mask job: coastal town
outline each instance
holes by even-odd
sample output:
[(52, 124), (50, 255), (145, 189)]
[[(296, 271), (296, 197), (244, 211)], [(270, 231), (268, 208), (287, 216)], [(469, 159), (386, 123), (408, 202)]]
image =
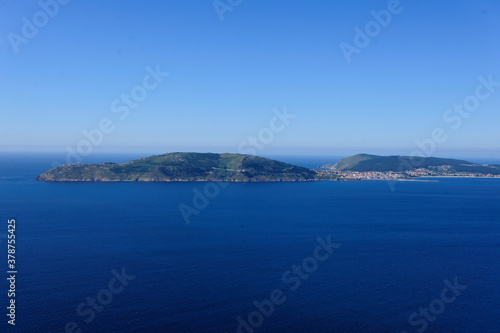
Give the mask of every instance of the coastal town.
[(334, 170), (332, 165), (325, 165), (318, 172), (322, 175), (326, 176), (328, 175), (337, 177), (337, 180), (351, 181), (364, 180), (404, 180), (421, 177), (466, 177), (470, 178), (475, 177), (500, 178), (500, 175), (461, 172), (455, 172), (450, 165), (444, 165), (426, 168), (420, 168), (412, 170), (408, 170), (399, 172), (390, 171), (386, 172), (374, 171), (342, 171)]

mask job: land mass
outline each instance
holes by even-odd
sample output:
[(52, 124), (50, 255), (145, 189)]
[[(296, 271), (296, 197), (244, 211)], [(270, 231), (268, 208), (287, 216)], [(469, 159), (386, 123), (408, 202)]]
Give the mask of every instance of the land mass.
[(383, 156), (364, 154), (358, 154), (341, 160), (333, 165), (325, 165), (321, 168), (337, 176), (339, 180), (385, 179), (405, 179), (419, 177), (500, 177), (500, 165), (477, 164), (463, 160), (431, 157), (397, 156)]
[(184, 181), (216, 181), (249, 182), (304, 181), (331, 180), (367, 180), (372, 179), (401, 180), (419, 177), (500, 177), (500, 165), (482, 165), (461, 160), (438, 158), (427, 158), (400, 156), (381, 156), (365, 154), (359, 154), (341, 160), (334, 165), (328, 164), (317, 170), (306, 168), (270, 159), (251, 155), (235, 154), (193, 153), (182, 153), (178, 152), (147, 157), (120, 164), (111, 163), (85, 164), (80, 163), (63, 165), (49, 170), (34, 179), (44, 181), (156, 181), (161, 182)]
[(161, 181), (165, 182), (172, 181), (221, 181), (244, 182), (289, 181), (309, 181), (318, 179), (318, 173), (310, 169), (256, 156), (239, 154), (191, 153), (168, 153), (161, 155), (157, 155), (135, 160), (122, 164), (107, 163), (86, 165), (81, 163), (64, 165), (54, 168), (40, 175), (34, 179), (45, 181)]

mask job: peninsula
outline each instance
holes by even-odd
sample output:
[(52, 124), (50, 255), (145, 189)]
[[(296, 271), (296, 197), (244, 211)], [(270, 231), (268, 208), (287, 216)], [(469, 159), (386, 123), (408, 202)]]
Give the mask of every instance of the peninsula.
[(291, 181), (346, 180), (369, 180), (373, 179), (394, 180), (401, 180), (419, 177), (500, 177), (500, 165), (483, 165), (455, 159), (409, 157), (403, 156), (382, 156), (363, 154), (356, 155), (341, 160), (334, 165), (328, 164), (317, 170), (298, 166), (266, 158), (250, 155), (237, 154), (191, 153), (176, 152), (142, 158), (121, 164), (110, 163), (90, 164), (77, 163), (64, 165), (51, 169), (35, 178), (36, 180), (65, 182), (74, 181), (147, 181), (152, 182), (195, 181), (265, 182)]
[(478, 164), (462, 160), (442, 158), (430, 157), (398, 156), (382, 156), (366, 154), (359, 154), (340, 160), (335, 165), (328, 164), (323, 166), (321, 169), (328, 173), (338, 177), (338, 180), (368, 180), (372, 179), (399, 180), (421, 177), (500, 177), (500, 165)]

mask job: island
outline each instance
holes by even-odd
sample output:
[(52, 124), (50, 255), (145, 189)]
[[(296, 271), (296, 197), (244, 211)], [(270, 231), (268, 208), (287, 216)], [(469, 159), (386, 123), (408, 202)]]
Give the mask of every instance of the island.
[(345, 158), (334, 164), (329, 164), (317, 169), (310, 169), (267, 158), (251, 155), (224, 153), (226, 154), (182, 152), (176, 152), (147, 157), (120, 164), (113, 163), (87, 164), (77, 163), (64, 165), (51, 169), (35, 178), (36, 180), (61, 182), (80, 181), (97, 181), (101, 182), (122, 181), (163, 182), (198, 181), (261, 182), (298, 181), (316, 181), (325, 180), (329, 181), (370, 180), (403, 180), (420, 177), (500, 177), (500, 165), (482, 165), (460, 160), (429, 157), (383, 156), (360, 154)]
[(36, 177), (35, 180), (50, 181), (151, 181), (161, 182), (184, 181), (215, 181), (248, 182), (295, 181), (309, 181), (318, 179), (318, 173), (310, 169), (266, 158), (250, 155), (237, 154), (195, 153), (176, 152), (152, 156), (135, 160), (122, 164), (107, 163), (86, 165), (80, 163), (63, 165), (52, 169)]

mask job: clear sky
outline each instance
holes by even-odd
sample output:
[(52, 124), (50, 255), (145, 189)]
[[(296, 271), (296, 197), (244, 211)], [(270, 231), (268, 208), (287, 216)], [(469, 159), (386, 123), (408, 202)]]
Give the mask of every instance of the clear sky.
[[(479, 76), (500, 83), (500, 2), (496, 0), (459, 1), (401, 0), (398, 6), (391, 1), (367, 0), (305, 1), (221, 0), (218, 14), (212, 0), (113, 1), (73, 0), (54, 9), (54, 0), (41, 0), (52, 16), (43, 13), (39, 1), (1, 0), (0, 7), (0, 150), (64, 151), (67, 146), (75, 148), (85, 138), (81, 131), (97, 129), (102, 119), (110, 119), (113, 130), (98, 137), (92, 151), (224, 151), (237, 152), (239, 146), (269, 127), (277, 109), (297, 116), (263, 145), (267, 150), (286, 153), (358, 151), (408, 154), (419, 147), (414, 140), (432, 140), (430, 155), (453, 152), (462, 157), (466, 151), (500, 156), (500, 84), (480, 87)], [(147, 79), (147, 96), (124, 116), (122, 94), (140, 93), (148, 68), (170, 73), (159, 84), (152, 78)], [(471, 104), (467, 117), (446, 111), (467, 99)], [(381, 24), (369, 24), (376, 19), (369, 12), (385, 10), (391, 15)], [(355, 26), (365, 31), (368, 23), (370, 41), (356, 39)], [(340, 45), (358, 47), (348, 63)], [(436, 141), (431, 137), (435, 128), (442, 128), (446, 139)], [(480, 105), (473, 105), (477, 88), (481, 93)]]

